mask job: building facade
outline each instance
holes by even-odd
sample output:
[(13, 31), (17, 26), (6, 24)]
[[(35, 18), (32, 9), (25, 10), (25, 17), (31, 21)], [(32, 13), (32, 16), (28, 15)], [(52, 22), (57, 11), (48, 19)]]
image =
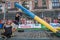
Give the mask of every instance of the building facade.
[[(25, 2), (26, 3), (25, 6), (26, 6), (30, 9), (29, 10), (42, 9), (59, 9), (60, 7), (60, 0), (24, 0), (26, 1), (20, 0), (6, 0), (6, 4), (7, 9), (10, 9), (15, 8), (14, 5), (14, 3), (19, 2), (17, 3), (23, 4)], [(5, 1), (5, 0), (1, 0), (4, 1)], [(1, 3), (0, 6), (1, 8)]]
[[(18, 3), (23, 5), (25, 7), (31, 11), (36, 12), (34, 13), (39, 13), (35, 15), (39, 15), (38, 16), (43, 18), (44, 17), (49, 17), (47, 18), (51, 17), (52, 19), (55, 18), (59, 18), (60, 20), (60, 0), (3, 0), (1, 1), (6, 1), (5, 5), (6, 3), (5, 7), (8, 9), (15, 9), (14, 3), (18, 2)], [(3, 13), (4, 11), (4, 3), (0, 3), (0, 9), (3, 9)], [(52, 15), (53, 15), (53, 16), (52, 17)]]
[(60, 0), (34, 0), (39, 2), (37, 2), (38, 8), (40, 8), (45, 9), (43, 8), (48, 9), (59, 9), (60, 7)]

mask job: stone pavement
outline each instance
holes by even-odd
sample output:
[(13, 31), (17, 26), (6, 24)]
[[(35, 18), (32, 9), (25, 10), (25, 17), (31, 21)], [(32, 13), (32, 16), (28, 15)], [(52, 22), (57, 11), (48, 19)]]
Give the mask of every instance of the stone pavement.
[[(17, 31), (13, 34), (15, 34), (15, 36), (8, 39), (6, 40), (25, 40), (23, 39), (28, 40), (59, 40), (59, 37), (54, 36), (50, 35), (51, 34), (45, 31), (41, 31), (33, 32), (19, 32)], [(0, 40), (4, 40), (1, 38), (1, 35), (0, 36)], [(1, 30), (0, 32), (1, 33)]]

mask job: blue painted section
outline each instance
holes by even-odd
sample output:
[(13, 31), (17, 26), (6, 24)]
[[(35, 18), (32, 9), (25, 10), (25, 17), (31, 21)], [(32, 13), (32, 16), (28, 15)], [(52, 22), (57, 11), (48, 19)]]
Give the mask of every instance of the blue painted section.
[(20, 8), (24, 13), (25, 11), (25, 15), (26, 14), (32, 18), (34, 19), (35, 15), (36, 14), (34, 14), (28, 10), (18, 3), (15, 3), (15, 7)]

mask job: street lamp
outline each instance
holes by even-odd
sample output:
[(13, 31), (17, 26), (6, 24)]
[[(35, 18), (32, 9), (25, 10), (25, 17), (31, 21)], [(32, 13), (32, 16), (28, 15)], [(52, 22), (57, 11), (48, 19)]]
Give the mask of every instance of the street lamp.
[(6, 14), (6, 0), (2, 0), (2, 2), (4, 5), (3, 4), (4, 8), (3, 6), (4, 17), (2, 18), (5, 18)]
[(2, 9), (4, 13), (4, 17), (2, 18), (5, 18), (6, 10), (6, 0), (0, 0), (0, 3), (3, 3), (3, 9)]

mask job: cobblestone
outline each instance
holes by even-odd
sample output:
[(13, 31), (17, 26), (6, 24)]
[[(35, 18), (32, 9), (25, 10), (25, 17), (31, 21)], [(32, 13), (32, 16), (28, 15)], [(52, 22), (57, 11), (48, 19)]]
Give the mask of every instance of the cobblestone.
[[(17, 32), (13, 33), (16, 35), (9, 40), (13, 40), (17, 39), (15, 40), (20, 39), (46, 39), (51, 40), (60, 39), (58, 37), (52, 36), (54, 37), (50, 36), (50, 34), (45, 32), (46, 31), (41, 32)], [(1, 33), (1, 32), (0, 31), (0, 33)], [(48, 34), (49, 34), (49, 35), (48, 36)]]

